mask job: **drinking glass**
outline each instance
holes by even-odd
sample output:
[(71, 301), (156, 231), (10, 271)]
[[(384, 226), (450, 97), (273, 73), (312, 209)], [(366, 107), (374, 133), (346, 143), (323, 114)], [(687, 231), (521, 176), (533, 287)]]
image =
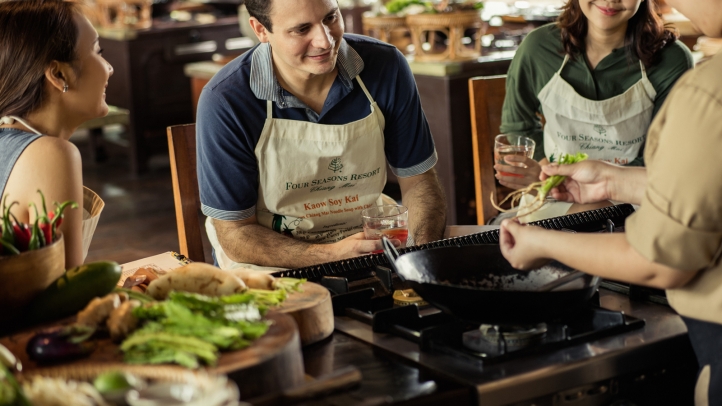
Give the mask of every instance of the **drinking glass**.
[(365, 209), (361, 212), (365, 238), (371, 240), (380, 240), (383, 235), (390, 239), (395, 239), (401, 241), (401, 247), (405, 247), (408, 237), (408, 209), (402, 205), (382, 205)]
[[(512, 155), (525, 156), (530, 159), (533, 158), (535, 146), (535, 141), (528, 137), (520, 135), (506, 134), (500, 134), (495, 137), (494, 152), (494, 158), (495, 164), (510, 165), (522, 165), (505, 162), (504, 157)], [(498, 172), (503, 176), (522, 177), (522, 175), (515, 174), (504, 172)]]

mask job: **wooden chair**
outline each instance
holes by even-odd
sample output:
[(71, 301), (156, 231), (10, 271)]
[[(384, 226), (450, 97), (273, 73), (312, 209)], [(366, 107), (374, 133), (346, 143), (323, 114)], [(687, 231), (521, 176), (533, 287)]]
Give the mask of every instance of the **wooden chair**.
[(196, 149), (195, 124), (188, 124), (168, 127), (167, 132), (177, 225), (180, 249), (180, 253), (197, 262), (206, 262), (201, 226), (199, 189), (196, 168)]
[(494, 163), (493, 150), (495, 136), (499, 134), (502, 108), (506, 92), (505, 85), (506, 79), (505, 75), (478, 77), (469, 79), (469, 84), (472, 133), (472, 142), (474, 169), (476, 197), (477, 223), (481, 226), (499, 213), (491, 204), (490, 197), (492, 192), (499, 196), (493, 167)]

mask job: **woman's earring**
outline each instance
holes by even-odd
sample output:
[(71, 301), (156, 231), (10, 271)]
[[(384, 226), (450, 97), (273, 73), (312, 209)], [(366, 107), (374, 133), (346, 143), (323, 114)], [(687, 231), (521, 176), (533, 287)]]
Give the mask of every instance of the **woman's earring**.
[(61, 92), (66, 93), (68, 90), (68, 86), (66, 82), (63, 87), (63, 91)]

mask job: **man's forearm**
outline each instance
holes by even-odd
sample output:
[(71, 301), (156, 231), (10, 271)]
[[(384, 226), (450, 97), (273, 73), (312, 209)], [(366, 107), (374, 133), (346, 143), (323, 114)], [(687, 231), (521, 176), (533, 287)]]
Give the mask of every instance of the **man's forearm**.
[(221, 230), (216, 226), (216, 231), (220, 243), (227, 256), (235, 262), (253, 264), (261, 266), (268, 266), (288, 268), (303, 267), (330, 261), (330, 258), (322, 244), (312, 244), (290, 238), (257, 224), (249, 224), (238, 228), (225, 227)]
[(402, 185), (402, 196), (404, 205), (408, 207), (409, 211), (409, 230), (416, 244), (420, 244), (441, 239), (443, 236), (446, 224), (446, 206), (444, 197), (435, 170), (433, 169), (421, 175), (417, 176), (421, 177), (406, 190)]

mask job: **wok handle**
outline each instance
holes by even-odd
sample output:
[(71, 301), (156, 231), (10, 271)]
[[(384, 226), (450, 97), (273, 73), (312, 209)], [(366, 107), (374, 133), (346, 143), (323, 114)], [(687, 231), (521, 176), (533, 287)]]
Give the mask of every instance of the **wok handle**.
[(400, 255), (389, 239), (385, 236), (382, 236), (381, 241), (384, 253), (389, 263), (391, 268), (396, 272), (397, 270), (395, 265), (395, 261)]

